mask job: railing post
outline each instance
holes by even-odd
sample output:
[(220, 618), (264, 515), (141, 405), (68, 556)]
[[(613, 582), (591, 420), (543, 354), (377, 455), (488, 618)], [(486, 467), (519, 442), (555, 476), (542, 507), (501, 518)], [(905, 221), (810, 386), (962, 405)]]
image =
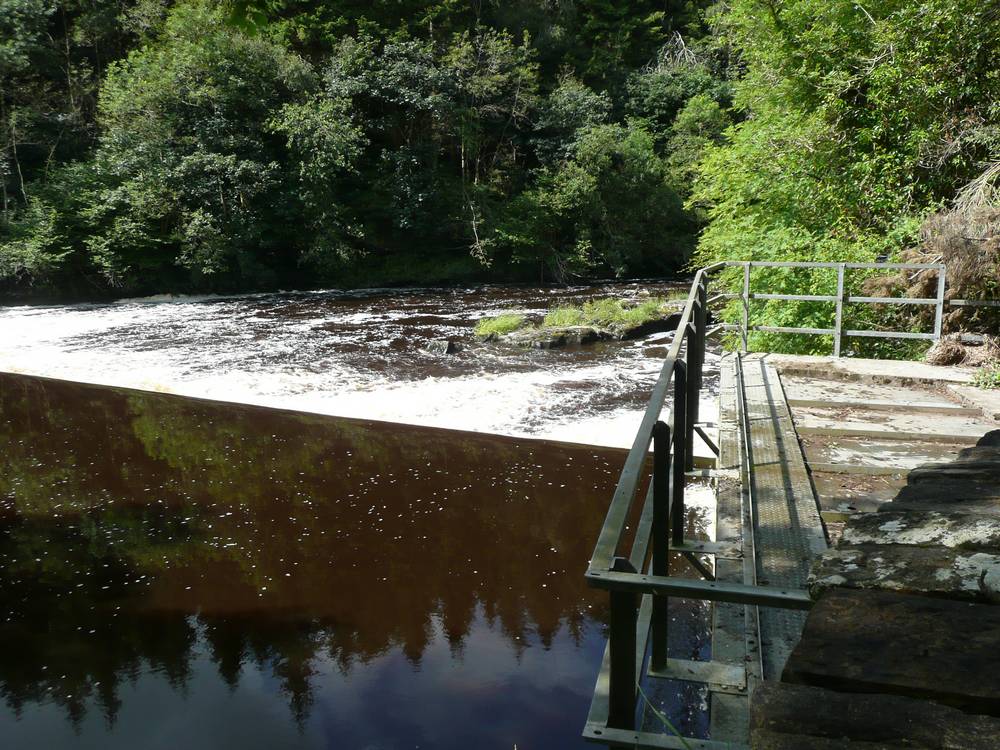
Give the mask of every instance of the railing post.
[(742, 322), (742, 352), (747, 354), (748, 350), (749, 305), (750, 297), (750, 278), (751, 262), (747, 261), (744, 265), (744, 272), (742, 298), (743, 305)]
[(939, 341), (942, 335), (943, 315), (944, 301), (946, 282), (946, 266), (941, 264), (938, 271), (938, 280), (934, 331), (935, 341)]
[[(610, 592), (609, 663), (608, 726), (619, 729), (633, 730), (635, 725), (637, 676), (636, 671), (637, 629), (637, 597), (633, 592), (612, 590)], [(636, 572), (626, 558), (615, 558), (612, 570)]]
[(840, 263), (838, 267), (837, 292), (836, 309), (835, 317), (834, 348), (833, 357), (841, 357), (842, 339), (843, 306), (844, 302), (845, 263)]
[(685, 473), (690, 467), (691, 459), (690, 448), (693, 435), (689, 436), (687, 412), (688, 395), (686, 386), (687, 376), (687, 366), (682, 360), (677, 360), (674, 371), (675, 387), (673, 411), (673, 445), (671, 519), (671, 532), (673, 545), (683, 545), (685, 514), (684, 503)]
[[(670, 508), (669, 485), (671, 429), (666, 423), (658, 420), (653, 429), (653, 485), (652, 556), (652, 574), (659, 576), (669, 576)], [(666, 667), (668, 631), (668, 598), (664, 596), (654, 596), (652, 602), (651, 627), (651, 667), (655, 670), (660, 670)]]
[(700, 391), (703, 384), (703, 370), (705, 359), (708, 306), (707, 279), (703, 277), (697, 293), (698, 304), (695, 310), (695, 345), (689, 349), (694, 356), (690, 365), (689, 374), (694, 382), (695, 400), (689, 406), (689, 418), (692, 424), (699, 422)]

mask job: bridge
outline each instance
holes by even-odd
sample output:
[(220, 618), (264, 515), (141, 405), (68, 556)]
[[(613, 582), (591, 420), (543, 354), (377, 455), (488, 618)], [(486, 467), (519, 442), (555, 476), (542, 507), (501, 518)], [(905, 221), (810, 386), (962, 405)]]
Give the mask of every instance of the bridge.
[[(617, 485), (586, 574), (588, 583), (609, 593), (608, 643), (584, 732), (586, 739), (612, 747), (728, 749), (841, 747), (890, 735), (887, 747), (992, 747), (996, 744), (923, 744), (913, 720), (925, 711), (955, 736), (969, 738), (1000, 737), (999, 669), (1000, 629), (971, 648), (957, 639), (973, 617), (1000, 622), (1000, 553), (1000, 451), (986, 434), (1000, 426), (1000, 403), (980, 400), (955, 371), (914, 362), (851, 360), (841, 357), (853, 338), (940, 340), (944, 310), (950, 305), (1000, 306), (997, 301), (946, 300), (946, 268), (925, 264), (781, 263), (730, 262), (698, 271), (674, 338)], [(698, 683), (707, 693), (707, 737), (684, 737), (652, 703), (643, 687), (658, 679)], [(710, 601), (711, 658), (697, 661), (669, 652), (670, 598)], [(936, 298), (852, 296), (847, 278), (855, 270), (937, 274)], [(853, 330), (845, 325), (848, 305), (926, 305), (932, 331)], [(822, 302), (832, 306), (833, 327), (754, 326), (753, 309), (757, 300)], [(756, 268), (836, 274), (836, 295), (755, 293), (751, 279)], [(756, 333), (831, 337), (832, 357), (789, 357), (747, 351)], [(705, 478), (714, 485), (714, 539), (691, 539), (685, 533), (686, 487)], [(701, 419), (707, 340), (728, 335), (739, 350), (721, 357), (717, 422)], [(955, 650), (980, 661), (978, 686), (963, 688)], [(735, 304), (743, 310), (739, 324), (713, 323), (709, 308), (718, 303)], [(721, 274), (742, 281), (742, 292), (710, 294), (710, 284)], [(930, 644), (926, 664), (914, 666), (901, 643), (915, 649), (919, 639)], [(689, 575), (671, 574), (671, 560), (687, 562)], [(952, 620), (951, 639), (929, 632)], [(888, 715), (876, 722), (868, 705), (882, 705)], [(879, 648), (900, 663), (877, 658)]]

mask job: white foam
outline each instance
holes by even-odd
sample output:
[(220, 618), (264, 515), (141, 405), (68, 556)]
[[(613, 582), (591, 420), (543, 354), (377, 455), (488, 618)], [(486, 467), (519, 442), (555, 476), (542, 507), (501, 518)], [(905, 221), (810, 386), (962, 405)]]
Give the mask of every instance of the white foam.
[[(324, 293), (288, 300), (266, 295), (231, 297), (154, 297), (111, 304), (0, 308), (0, 370), (359, 418), (627, 448), (631, 445), (648, 394), (663, 362), (643, 353), (652, 342), (662, 347), (664, 335), (608, 348), (600, 355), (573, 358), (548, 351), (507, 355), (485, 352), (443, 362), (434, 376), (414, 379), (403, 359), (419, 357), (416, 345), (402, 352), (392, 347), (403, 337), (399, 322), (408, 317), (432, 318), (435, 333), (469, 335), (469, 328), (455, 327), (454, 321), (475, 319), (498, 308), (495, 291), (488, 306), (457, 311), (448, 294), (421, 297), (407, 309), (400, 289), (387, 296), (341, 306), (338, 294)], [(325, 323), (348, 325), (344, 331), (317, 330)], [(335, 347), (350, 344), (358, 354), (346, 354)], [(284, 303), (294, 307), (294, 316), (281, 314)]]

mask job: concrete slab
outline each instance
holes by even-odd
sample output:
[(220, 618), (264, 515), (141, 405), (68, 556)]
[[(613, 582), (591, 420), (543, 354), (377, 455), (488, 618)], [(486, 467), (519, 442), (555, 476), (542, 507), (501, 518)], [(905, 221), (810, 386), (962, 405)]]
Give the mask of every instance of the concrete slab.
[(926, 699), (972, 713), (1000, 716), (1000, 607), (879, 591), (856, 591), (841, 589), (824, 594), (811, 611), (802, 637), (787, 664), (782, 677), (785, 682), (812, 685), (844, 692), (891, 694)]
[[(1000, 720), (992, 717), (967, 714), (956, 709), (920, 700), (894, 695), (842, 693), (810, 686), (768, 682), (759, 686), (752, 697), (751, 718), (752, 747), (780, 747), (766, 743), (776, 736), (801, 737), (803, 741), (821, 739), (842, 743), (849, 748), (863, 747), (870, 742), (877, 746), (956, 750), (1000, 750)], [(807, 743), (783, 747), (814, 747)]]
[(967, 406), (980, 409), (985, 418), (1000, 424), (1000, 390), (985, 390), (970, 385), (950, 384), (946, 386), (948, 394), (954, 396)]
[(889, 507), (878, 513), (860, 514), (852, 517), (846, 524), (842, 537), (842, 545), (937, 545), (971, 551), (983, 551), (1000, 554), (1000, 518), (959, 512), (920, 511), (916, 512), (894, 511)]
[(875, 476), (820, 472), (813, 471), (812, 476), (821, 510), (845, 513), (868, 512), (875, 510), (893, 499), (905, 482), (902, 477), (885, 475)]
[(795, 410), (796, 429), (800, 435), (816, 434), (843, 437), (865, 437), (886, 440), (932, 441), (959, 443), (973, 445), (994, 426), (978, 418), (943, 414), (912, 414), (840, 409), (799, 408)]
[(862, 437), (849, 437), (810, 435), (802, 435), (801, 442), (809, 467), (814, 472), (841, 472), (855, 474), (904, 475), (910, 470), (926, 464), (947, 462), (956, 459), (964, 445), (957, 443), (890, 440)]
[(926, 388), (854, 382), (784, 375), (782, 380), (790, 405), (794, 407), (803, 406), (826, 406), (835, 405), (870, 410), (981, 415), (981, 410), (974, 406), (964, 406), (958, 398), (949, 399), (945, 394)]
[(831, 589), (842, 588), (891, 591), (967, 601), (1000, 603), (1000, 555), (945, 547), (928, 547), (891, 544), (864, 544), (849, 546), (843, 544), (822, 554), (812, 565), (807, 587), (812, 598), (818, 598)]
[(973, 368), (931, 365), (923, 362), (824, 357), (800, 355), (770, 354), (749, 354), (747, 358), (760, 358), (775, 366), (781, 375), (790, 375), (828, 379), (838, 379), (883, 384), (893, 383), (906, 385), (921, 384), (933, 385), (940, 383), (971, 384), (975, 372)]

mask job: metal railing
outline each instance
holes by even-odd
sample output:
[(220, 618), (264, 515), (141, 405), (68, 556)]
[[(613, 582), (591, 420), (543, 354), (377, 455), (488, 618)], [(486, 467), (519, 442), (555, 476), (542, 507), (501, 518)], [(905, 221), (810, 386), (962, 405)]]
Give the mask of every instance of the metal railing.
[[(748, 333), (755, 331), (784, 334), (833, 335), (833, 356), (840, 357), (844, 337), (859, 337), (936, 340), (940, 339), (945, 301), (946, 271), (944, 264), (890, 263), (778, 262), (746, 261), (739, 264), (743, 266), (743, 285), (741, 294), (737, 295), (742, 301), (743, 315), (739, 328), (742, 338), (743, 352), (747, 351)], [(855, 329), (843, 329), (844, 305), (853, 303), (908, 305), (931, 305), (935, 306), (934, 333)], [(880, 297), (848, 295), (846, 291), (846, 272), (852, 269), (899, 271), (936, 271), (938, 279), (936, 298)], [(837, 290), (835, 295), (808, 295), (753, 293), (751, 289), (751, 272), (755, 268), (837, 269)], [(807, 301), (831, 303), (835, 305), (833, 328), (762, 326), (749, 324), (751, 300)]]
[[(667, 598), (674, 597), (792, 609), (808, 609), (812, 603), (806, 591), (756, 585), (753, 574), (742, 583), (717, 581), (695, 555), (714, 552), (720, 545), (709, 542), (691, 542), (684, 540), (685, 486), (693, 466), (694, 433), (698, 433), (717, 456), (719, 452), (698, 420), (707, 338), (722, 330), (740, 330), (745, 351), (748, 331), (834, 335), (834, 354), (840, 356), (842, 337), (851, 336), (939, 339), (944, 301), (944, 266), (923, 264), (795, 263), (721, 262), (697, 271), (673, 339), (620, 476), (586, 574), (589, 585), (609, 591), (610, 609), (609, 645), (584, 734), (587, 739), (611, 745), (639, 746), (652, 736), (634, 730), (639, 685), (649, 645), (649, 673), (663, 672), (667, 661)], [(844, 272), (855, 268), (897, 270), (937, 269), (939, 277), (936, 299), (864, 297), (845, 295)], [(844, 303), (936, 305), (934, 333), (842, 330)], [(807, 295), (753, 294), (750, 285), (750, 272), (753, 267), (834, 268), (838, 271), (837, 295)], [(835, 303), (836, 324), (833, 329), (787, 328), (749, 325), (749, 302), (754, 299), (819, 301)], [(736, 298), (744, 300), (743, 325), (709, 325), (709, 304)], [(709, 280), (723, 268), (743, 267), (743, 294), (721, 293), (709, 296)], [(669, 560), (672, 553), (681, 553), (702, 573), (702, 580), (669, 576)], [(657, 735), (655, 747), (723, 747), (717, 743), (689, 740), (673, 745), (668, 737)], [(648, 488), (640, 508), (634, 507), (638, 490), (648, 477)], [(635, 526), (629, 551), (625, 550), (630, 522)], [(748, 548), (753, 556), (752, 528)], [(739, 427), (746, 440), (745, 424)], [(741, 400), (737, 411), (745, 413)], [(651, 471), (648, 460), (652, 446)]]

